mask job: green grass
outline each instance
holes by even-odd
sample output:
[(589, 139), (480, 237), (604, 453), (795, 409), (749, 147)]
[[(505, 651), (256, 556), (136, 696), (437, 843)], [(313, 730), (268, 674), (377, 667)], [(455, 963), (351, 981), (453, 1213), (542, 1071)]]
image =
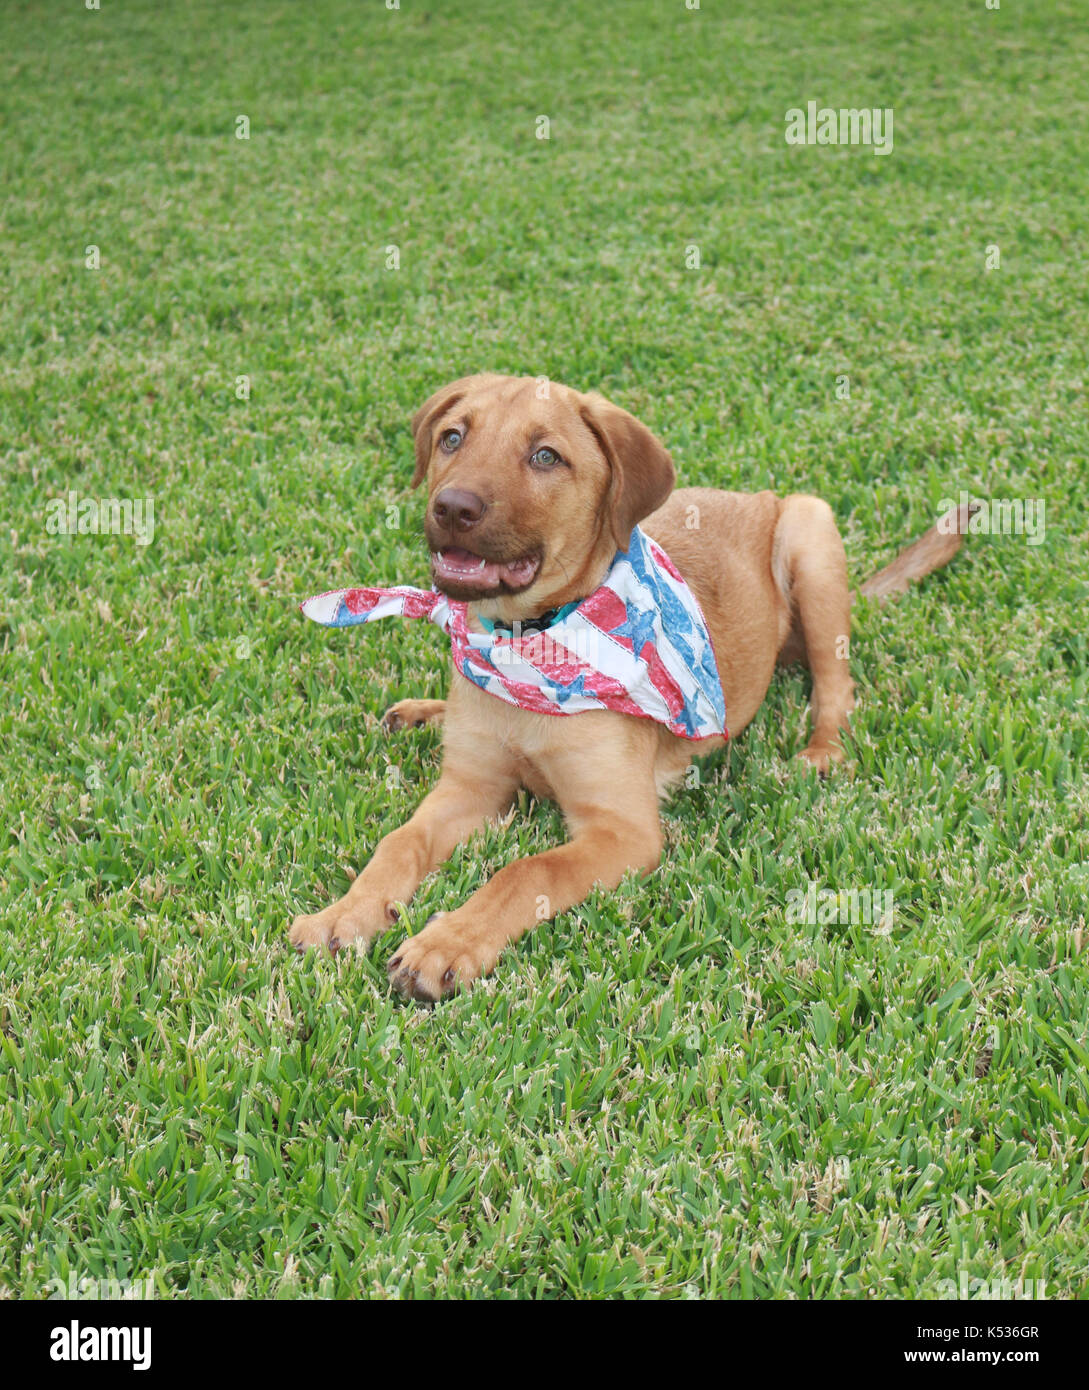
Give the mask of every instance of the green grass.
[[(4, 831), (0, 853), (0, 1293), (39, 1297), (52, 1277), (154, 1276), (163, 1296), (468, 1295), (932, 1296), (943, 1278), (1044, 1278), (1053, 1297), (1088, 1294), (1089, 1001), (1085, 970), (1087, 313), (1085, 26), (1076, 0), (986, 8), (981, 0), (820, 3), (469, 3), (105, 3), (98, 14), (60, 1), (10, 7), (3, 21), (0, 477), (0, 735)], [(349, 581), (425, 580), (407, 417), (444, 380), (481, 368), (538, 374), (604, 392), (638, 414), (672, 447), (684, 482), (819, 492), (835, 507), (860, 581), (960, 491), (1047, 500), (1047, 538), (974, 537), (951, 568), (892, 605), (857, 611), (853, 655), (861, 695), (851, 765), (821, 785), (792, 759), (805, 740), (807, 688), (797, 672), (780, 676), (751, 728), (668, 806), (663, 868), (538, 929), (480, 987), (429, 1012), (391, 999), (384, 974), (397, 932), (366, 958), (296, 959), (286, 948), (286, 922), (327, 902), (437, 776), (437, 735), (382, 736), (376, 719), (395, 697), (442, 694), (447, 668), (438, 634), (418, 624), (336, 635), (302, 621), (297, 599)], [(408, 927), (469, 894), (497, 866), (562, 834), (554, 808), (533, 808), (470, 845), (420, 890)], [(895, 108), (895, 152), (786, 146), (785, 110), (808, 102)], [(154, 499), (155, 540), (47, 534), (46, 503), (68, 493)], [(893, 929), (787, 923), (787, 892), (809, 882), (895, 891)]]

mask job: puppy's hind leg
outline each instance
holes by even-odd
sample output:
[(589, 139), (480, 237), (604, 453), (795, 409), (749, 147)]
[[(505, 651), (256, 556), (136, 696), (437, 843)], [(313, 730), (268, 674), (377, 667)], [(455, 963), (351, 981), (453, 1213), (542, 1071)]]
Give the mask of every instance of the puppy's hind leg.
[(784, 499), (774, 538), (772, 563), (775, 578), (790, 607), (792, 624), (780, 652), (780, 662), (802, 659), (812, 673), (811, 707), (813, 726), (810, 741), (800, 755), (822, 773), (844, 756), (840, 733), (848, 728), (848, 717), (854, 706), (853, 685), (849, 670), (850, 599), (845, 552), (831, 508), (820, 499), (798, 494)]

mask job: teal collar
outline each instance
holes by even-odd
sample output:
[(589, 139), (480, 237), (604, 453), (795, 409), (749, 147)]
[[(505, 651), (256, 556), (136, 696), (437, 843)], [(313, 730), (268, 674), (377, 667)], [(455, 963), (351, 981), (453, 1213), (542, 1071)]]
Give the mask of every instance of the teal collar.
[[(559, 608), (550, 609), (536, 617), (516, 621), (518, 632), (522, 634), (532, 631), (543, 631), (569, 616), (583, 600), (579, 599), (571, 602)], [(487, 633), (494, 634), (497, 630), (502, 634), (513, 634), (513, 630), (510, 626), (500, 623), (496, 623), (477, 612), (475, 616)]]

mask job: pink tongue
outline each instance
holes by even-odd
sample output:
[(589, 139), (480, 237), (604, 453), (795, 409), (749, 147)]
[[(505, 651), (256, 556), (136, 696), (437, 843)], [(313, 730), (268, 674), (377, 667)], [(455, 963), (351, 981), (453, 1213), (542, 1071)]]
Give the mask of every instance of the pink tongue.
[(516, 587), (527, 583), (535, 573), (536, 561), (531, 557), (504, 564), (487, 561), (458, 547), (450, 547), (438, 553), (436, 567), (438, 571), (446, 579), (467, 581), (485, 588), (498, 587), (501, 581)]
[(437, 567), (442, 574), (451, 579), (469, 579), (483, 586), (497, 586), (500, 581), (500, 566), (492, 562), (482, 562), (481, 558), (458, 548), (448, 548), (439, 553)]

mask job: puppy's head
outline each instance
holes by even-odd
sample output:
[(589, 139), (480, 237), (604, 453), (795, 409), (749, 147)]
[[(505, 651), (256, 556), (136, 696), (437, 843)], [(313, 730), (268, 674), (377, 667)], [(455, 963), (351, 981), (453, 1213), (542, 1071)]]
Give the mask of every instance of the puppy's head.
[(670, 455), (650, 431), (631, 415), (598, 395), (536, 380), (487, 374), (460, 379), (436, 392), (413, 416), (416, 462), (413, 487), (427, 478), (429, 492), (425, 523), (434, 585), (454, 599), (473, 602), (506, 621), (527, 618), (582, 597), (598, 585), (616, 549), (626, 549), (633, 526), (666, 501), (676, 479)]

